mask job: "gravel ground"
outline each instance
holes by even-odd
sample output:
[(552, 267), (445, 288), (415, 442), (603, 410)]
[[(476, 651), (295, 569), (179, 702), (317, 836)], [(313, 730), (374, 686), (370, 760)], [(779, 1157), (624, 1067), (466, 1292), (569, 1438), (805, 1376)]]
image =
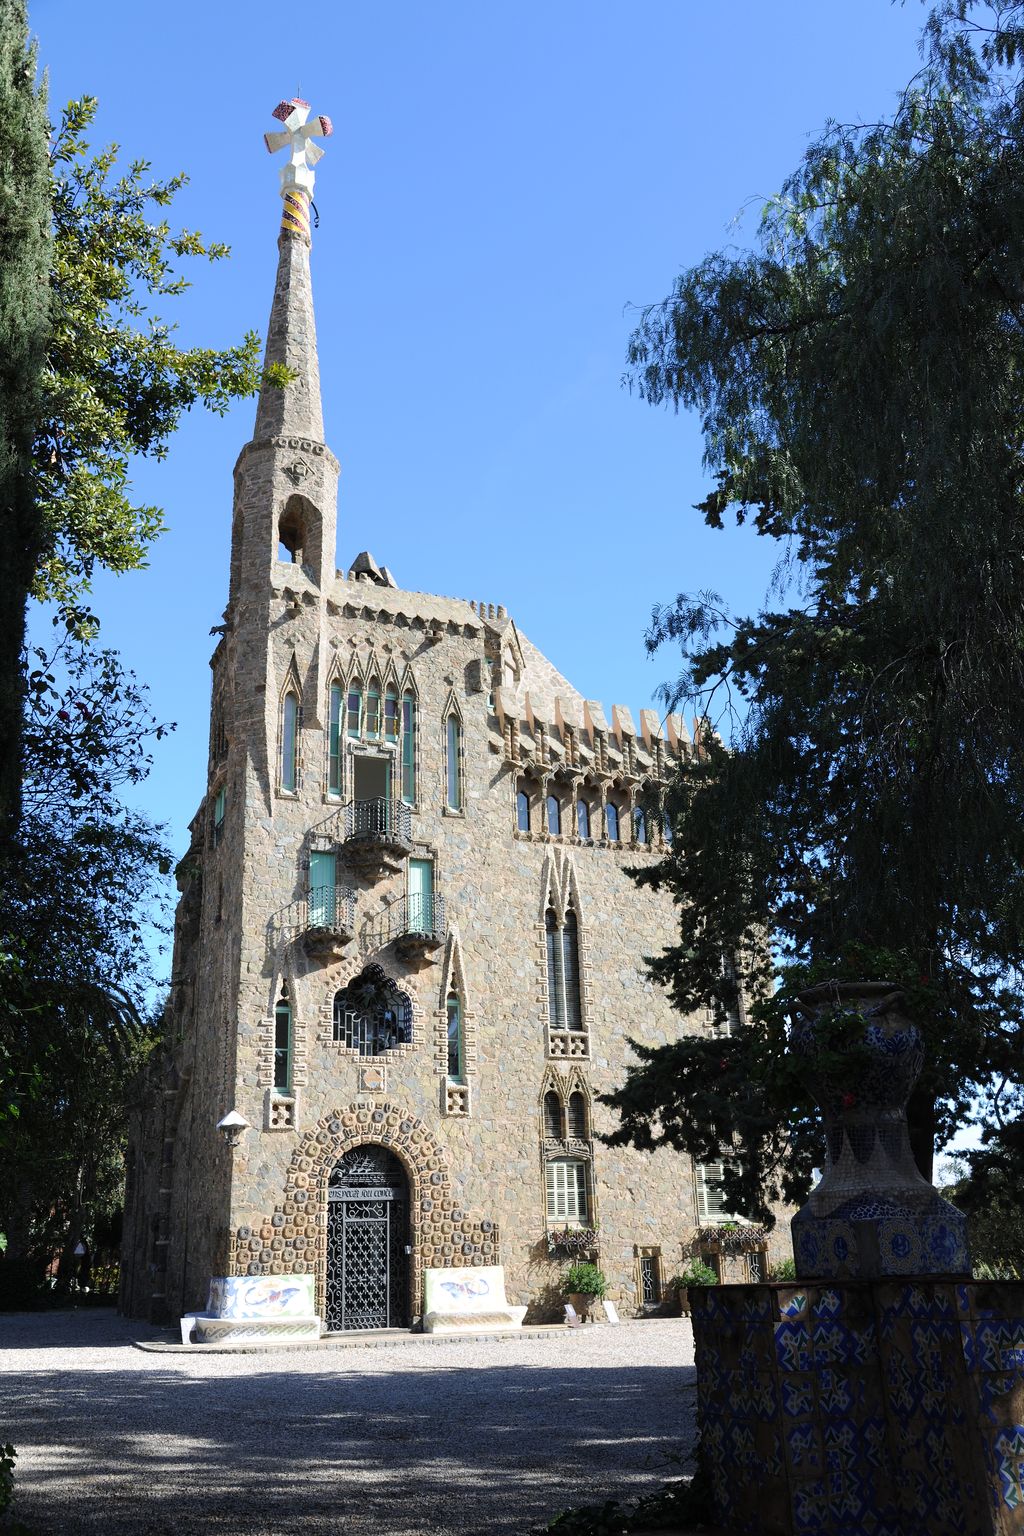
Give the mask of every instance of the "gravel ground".
[(413, 1340), (380, 1346), (239, 1355), (143, 1352), (132, 1341), (170, 1336), (98, 1311), (0, 1315), (0, 1443), (9, 1438), (17, 1448), (18, 1513), (22, 1520), (56, 1536), (191, 1536), (474, 1536), (521, 1536), (568, 1505), (641, 1491), (678, 1472), (666, 1455), (687, 1450), (692, 1438), (695, 1378), (689, 1321), (661, 1319), (534, 1336), (440, 1343)]

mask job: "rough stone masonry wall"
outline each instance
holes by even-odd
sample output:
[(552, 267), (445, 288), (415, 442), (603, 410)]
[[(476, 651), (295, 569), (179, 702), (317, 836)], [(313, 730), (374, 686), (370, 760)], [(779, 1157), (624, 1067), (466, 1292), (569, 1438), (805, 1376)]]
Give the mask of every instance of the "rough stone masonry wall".
[[(332, 593), (328, 645), (344, 673), (355, 656), (365, 683), (372, 665), (412, 671), (418, 703), (418, 796), (413, 822), (415, 853), (435, 859), (435, 888), (448, 902), (449, 925), (457, 936), (432, 962), (414, 966), (375, 942), (376, 923), (388, 904), (406, 892), (406, 869), (374, 879), (350, 877), (358, 895), (357, 936), (333, 955), (308, 955), (300, 941), (274, 946), (275, 916), (303, 893), (309, 829), (334, 814), (326, 789), (324, 706), (309, 698), (320, 635), (315, 606), (279, 596), (269, 624), (273, 647), (264, 717), (270, 759), (276, 750), (276, 697), (294, 667), (302, 687), (306, 714), (322, 721), (303, 730), (301, 786), (296, 796), (266, 790), (271, 778), (260, 749), (250, 751), (244, 797), (244, 866), (235, 1104), (255, 1126), (236, 1155), (232, 1204), (235, 1264), (306, 1264), (323, 1250), (322, 1206), (287, 1195), (307, 1127), (322, 1139), (343, 1112), (397, 1114), (431, 1137), (449, 1183), (451, 1207), (500, 1227), (509, 1298), (529, 1302), (562, 1272), (548, 1257), (540, 1107), (546, 1083), (574, 1072), (592, 1096), (622, 1082), (631, 1034), (651, 1044), (673, 1039), (680, 1024), (664, 996), (642, 976), (642, 957), (670, 936), (674, 913), (667, 897), (635, 887), (623, 870), (654, 855), (650, 851), (525, 843), (515, 836), (514, 776), (494, 750), (495, 725), (480, 678), (490, 675), (482, 627), (470, 607), (439, 599), (440, 636), (418, 614), (416, 624), (398, 622), (405, 596), (363, 583), (338, 582)], [(600, 1258), (620, 1302), (634, 1303), (637, 1249), (661, 1249), (663, 1279), (678, 1269), (695, 1218), (691, 1164), (679, 1155), (604, 1148), (590, 1138), (595, 1212), (600, 1225)], [(334, 1042), (330, 1025), (334, 992), (373, 960), (399, 981), (414, 1001), (413, 1042), (374, 1061), (383, 1085), (375, 1095), (366, 1091), (366, 1061)], [(585, 1010), (590, 1026), (590, 1057), (570, 1063), (547, 1056), (544, 912), (551, 891), (562, 904), (571, 885), (578, 905)], [(448, 1115), (444, 1057), (435, 1044), (454, 959), (474, 1037), (467, 1115)], [(267, 1044), (273, 1007), (286, 982), (293, 1009), (299, 1077), (290, 1127), (270, 1128)], [(453, 699), (463, 721), (465, 810), (451, 814), (444, 806), (444, 720)], [(415, 1256), (444, 1250), (421, 1217)], [(349, 1145), (347, 1125), (320, 1160), (324, 1169)], [(275, 584), (300, 588), (301, 579), (291, 567), (277, 567)], [(610, 1113), (591, 1103), (594, 1131), (613, 1129)], [(273, 1226), (275, 1217), (304, 1238), (301, 1251)], [(317, 1214), (297, 1223), (284, 1205), (302, 1204)], [(418, 593), (408, 607), (429, 605)]]

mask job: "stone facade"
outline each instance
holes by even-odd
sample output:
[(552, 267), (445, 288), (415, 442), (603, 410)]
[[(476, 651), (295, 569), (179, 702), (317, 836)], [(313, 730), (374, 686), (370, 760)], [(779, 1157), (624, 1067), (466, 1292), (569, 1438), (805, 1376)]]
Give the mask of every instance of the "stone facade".
[[(263, 389), (253, 437), (236, 463), (229, 601), (214, 657), (208, 785), (181, 868), (167, 1044), (138, 1090), (131, 1141), (122, 1306), (134, 1315), (171, 1316), (203, 1306), (211, 1276), (314, 1274), (319, 1309), (325, 1302), (329, 1181), (341, 1156), (358, 1145), (385, 1146), (406, 1170), (409, 1215), (403, 1324), (419, 1315), (424, 1268), (504, 1264), (508, 1300), (551, 1315), (565, 1261), (550, 1255), (549, 1231), (573, 1225), (558, 1201), (577, 1200), (577, 1223), (597, 1227), (596, 1256), (627, 1313), (680, 1268), (696, 1223), (694, 1169), (681, 1155), (606, 1148), (594, 1136), (614, 1124), (594, 1096), (623, 1081), (631, 1035), (657, 1045), (686, 1027), (643, 973), (643, 959), (673, 934), (670, 898), (635, 885), (625, 870), (663, 855), (660, 787), (692, 746), (679, 717), (611, 710), (584, 699), (524, 637), (502, 607), (407, 591), (365, 554), (344, 574), (335, 570), (337, 461), (324, 443), (307, 240), (283, 233), (266, 355), (294, 373), (285, 389)], [(235, 1149), (215, 1129), (232, 1108), (250, 1123)], [(369, 1015), (349, 1003), (378, 986)], [(576, 1180), (574, 1196), (549, 1185)], [(387, 983), (395, 1007), (378, 1002)]]

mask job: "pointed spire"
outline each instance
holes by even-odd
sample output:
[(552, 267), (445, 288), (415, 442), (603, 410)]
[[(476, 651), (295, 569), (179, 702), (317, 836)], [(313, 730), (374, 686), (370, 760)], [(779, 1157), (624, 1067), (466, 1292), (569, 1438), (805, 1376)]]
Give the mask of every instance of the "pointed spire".
[(309, 104), (296, 98), (279, 104), (273, 115), (284, 124), (284, 131), (264, 135), (269, 152), (288, 147), (291, 157), (281, 172), (282, 217), (277, 275), (265, 351), (265, 364), (284, 364), (296, 377), (283, 388), (265, 384), (260, 392), (253, 441), (285, 435), (323, 442), (323, 419), (310, 267), (310, 207), (314, 182), (313, 167), (324, 154), (312, 137), (327, 137), (333, 130), (329, 119), (321, 115), (308, 122)]

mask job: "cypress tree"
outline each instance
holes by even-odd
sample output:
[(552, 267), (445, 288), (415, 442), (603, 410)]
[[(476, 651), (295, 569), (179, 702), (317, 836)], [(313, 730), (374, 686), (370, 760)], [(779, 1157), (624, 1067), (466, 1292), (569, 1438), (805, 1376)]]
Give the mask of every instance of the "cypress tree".
[(0, 842), (10, 835), (18, 816), (23, 694), (21, 655), (24, 640), (26, 603), (42, 541), (41, 522), (34, 493), (32, 459), (47, 335), (47, 299), (50, 233), (50, 206), (45, 87), (36, 82), (36, 51), (29, 39), (25, 0), (0, 0), (0, 547), (3, 551), (4, 578), (0, 585)]

